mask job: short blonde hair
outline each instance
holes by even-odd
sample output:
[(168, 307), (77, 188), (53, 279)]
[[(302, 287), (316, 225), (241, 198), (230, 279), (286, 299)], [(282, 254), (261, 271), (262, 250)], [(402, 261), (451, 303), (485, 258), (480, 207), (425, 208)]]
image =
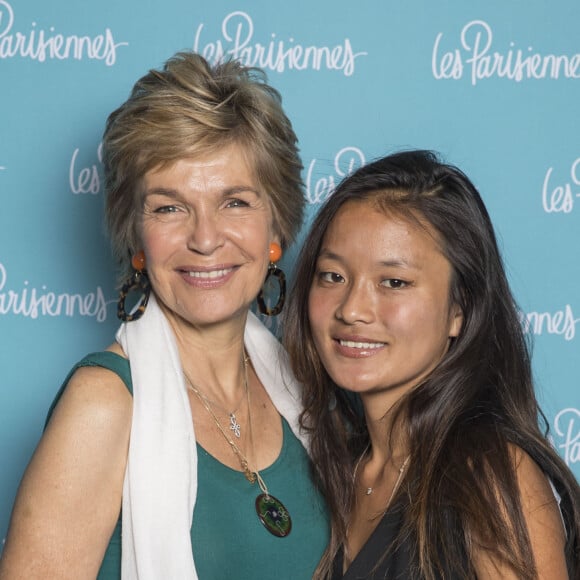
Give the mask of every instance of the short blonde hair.
[(296, 135), (282, 107), (280, 93), (266, 82), (265, 73), (259, 69), (245, 66), (233, 60), (211, 66), (202, 56), (192, 52), (179, 52), (168, 60), (161, 70), (153, 70), (137, 81), (127, 101), (109, 116), (103, 138), (103, 156), (106, 197), (106, 217), (114, 254), (121, 267), (123, 278), (131, 271), (131, 254), (140, 249), (139, 222), (142, 201), (140, 193), (141, 180), (147, 172), (187, 157), (210, 154), (230, 144), (241, 145), (258, 182), (268, 196), (272, 210), (275, 230), (284, 248), (293, 242), (302, 224), (304, 205), (303, 184), (301, 174), (303, 166), (298, 152)]

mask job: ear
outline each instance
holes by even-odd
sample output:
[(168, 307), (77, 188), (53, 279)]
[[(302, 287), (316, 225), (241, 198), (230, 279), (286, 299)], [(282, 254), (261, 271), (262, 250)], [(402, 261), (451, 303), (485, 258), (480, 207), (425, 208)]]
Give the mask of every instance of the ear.
[(450, 315), (449, 338), (456, 338), (459, 334), (461, 330), (463, 323), (463, 313), (460, 307), (455, 303), (451, 308)]

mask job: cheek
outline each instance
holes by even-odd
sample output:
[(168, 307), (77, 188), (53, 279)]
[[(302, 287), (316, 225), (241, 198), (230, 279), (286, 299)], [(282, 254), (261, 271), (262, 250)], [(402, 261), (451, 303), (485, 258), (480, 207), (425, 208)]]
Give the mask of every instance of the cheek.
[(320, 312), (318, 305), (317, 295), (315, 291), (311, 290), (308, 297), (308, 316), (311, 328), (314, 333), (318, 325), (318, 316)]
[(313, 289), (310, 293), (308, 301), (308, 312), (310, 325), (315, 342), (318, 342), (318, 338), (325, 330), (329, 323), (330, 312), (331, 308), (330, 302), (328, 298), (325, 294)]
[(186, 236), (181, 228), (175, 225), (155, 223), (145, 223), (141, 230), (141, 237), (143, 248), (148, 255), (163, 257), (171, 253), (174, 249), (182, 247), (186, 244)]
[(396, 327), (400, 330), (411, 328), (424, 318), (423, 311), (418, 309), (416, 304), (408, 301), (392, 299), (377, 300), (377, 317), (384, 326)]
[(255, 223), (253, 224), (244, 224), (243, 227), (233, 228), (224, 235), (230, 238), (242, 251), (246, 252), (255, 259), (263, 259), (269, 265), (269, 247), (271, 242), (276, 239), (270, 228), (266, 223)]

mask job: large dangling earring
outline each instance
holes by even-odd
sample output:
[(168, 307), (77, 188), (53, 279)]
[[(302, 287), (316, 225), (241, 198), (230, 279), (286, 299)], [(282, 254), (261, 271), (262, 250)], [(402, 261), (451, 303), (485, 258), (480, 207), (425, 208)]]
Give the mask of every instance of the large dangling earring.
[[(125, 322), (137, 320), (144, 314), (148, 302), (151, 289), (151, 285), (145, 269), (145, 256), (142, 250), (132, 257), (131, 263), (134, 269), (134, 272), (127, 282), (122, 287), (120, 291), (117, 307), (117, 314), (118, 318)], [(136, 308), (131, 315), (125, 311), (125, 302), (128, 294), (133, 291), (140, 291), (142, 296)]]
[[(270, 316), (276, 316), (281, 312), (285, 301), (286, 291), (286, 281), (284, 272), (274, 264), (282, 257), (282, 250), (279, 244), (272, 242), (269, 249), (270, 257), (270, 263), (264, 283), (256, 299), (260, 313)], [(264, 289), (271, 277), (274, 277), (278, 283), (278, 299), (275, 305), (271, 308), (266, 305)]]

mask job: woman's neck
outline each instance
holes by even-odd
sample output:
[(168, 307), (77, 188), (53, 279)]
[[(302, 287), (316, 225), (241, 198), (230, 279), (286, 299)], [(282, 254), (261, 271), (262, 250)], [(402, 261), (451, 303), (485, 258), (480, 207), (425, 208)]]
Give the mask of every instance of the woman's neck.
[(222, 405), (228, 406), (233, 402), (239, 400), (239, 392), (243, 390), (244, 372), (244, 336), (246, 317), (233, 319), (215, 325), (197, 326), (166, 312), (167, 318), (174, 334), (183, 370), (188, 380), (209, 398)]
[(398, 401), (390, 401), (379, 406), (376, 398), (362, 395), (362, 399), (371, 450), (369, 461), (376, 465), (383, 465), (394, 460), (396, 462), (401, 458), (406, 456), (408, 452), (408, 447), (401, 416), (397, 416)]

